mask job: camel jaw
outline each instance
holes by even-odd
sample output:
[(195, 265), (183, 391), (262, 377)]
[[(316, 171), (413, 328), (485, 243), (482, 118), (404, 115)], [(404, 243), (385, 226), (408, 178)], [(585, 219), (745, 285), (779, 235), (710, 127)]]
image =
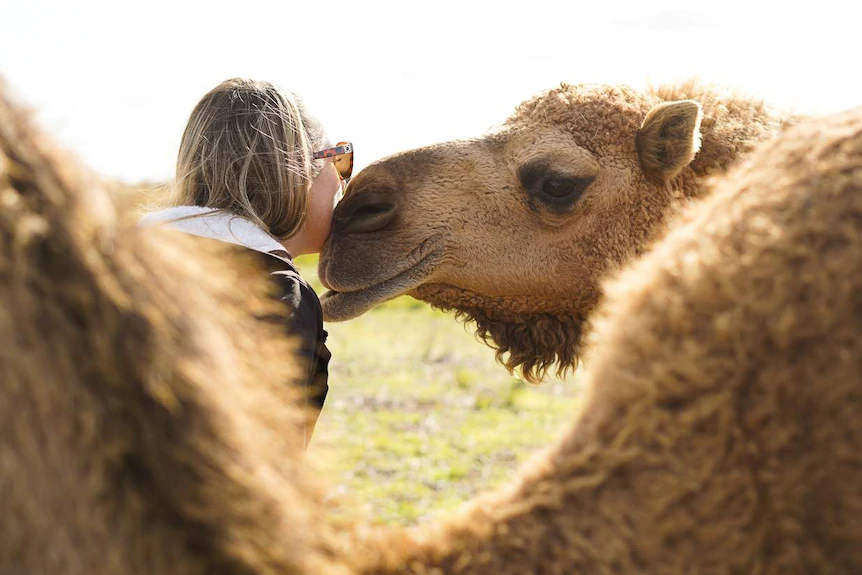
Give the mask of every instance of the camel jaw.
[(364, 288), (350, 291), (341, 291), (329, 290), (320, 297), (324, 320), (328, 322), (340, 322), (356, 318), (378, 305), (405, 294), (422, 285), (436, 268), (441, 256), (441, 251), (432, 251), (412, 266), (385, 280)]

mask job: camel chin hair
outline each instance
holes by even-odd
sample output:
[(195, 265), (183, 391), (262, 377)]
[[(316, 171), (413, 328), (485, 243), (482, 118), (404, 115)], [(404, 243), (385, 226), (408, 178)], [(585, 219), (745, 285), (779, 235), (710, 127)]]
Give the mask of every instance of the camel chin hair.
[(506, 367), (509, 372), (530, 383), (540, 383), (552, 369), (557, 377), (562, 377), (575, 370), (580, 360), (582, 333), (582, 321), (575, 316), (565, 316), (542, 313), (520, 316), (515, 320), (502, 320), (480, 310), (454, 310), (456, 317), (463, 322), (475, 322), (477, 337), (494, 349), (497, 361)]

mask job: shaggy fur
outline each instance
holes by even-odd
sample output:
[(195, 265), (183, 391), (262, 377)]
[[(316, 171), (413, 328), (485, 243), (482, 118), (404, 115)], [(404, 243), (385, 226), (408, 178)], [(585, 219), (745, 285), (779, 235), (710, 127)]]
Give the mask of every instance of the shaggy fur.
[(479, 498), (445, 521), (413, 530), (376, 530), (355, 524), (349, 541), (323, 512), (321, 498), (292, 438), (299, 415), (286, 385), (271, 375), (283, 369), (289, 346), (257, 318), (271, 311), (258, 291), (235, 280), (255, 275), (239, 259), (233, 266), (186, 240), (120, 226), (98, 184), (53, 151), (18, 112), (0, 98), (0, 331), (8, 335), (0, 353), (0, 573), (314, 573), (479, 573), (862, 573), (862, 275), (862, 109), (798, 127), (755, 153), (684, 217), (678, 227), (611, 285), (594, 334), (583, 408), (558, 443), (531, 459), (515, 483)]
[(456, 310), (456, 318), (462, 321), (475, 323), (477, 336), (486, 344), (496, 349), (496, 359), (512, 373), (520, 369), (523, 379), (536, 383), (550, 369), (555, 366), (557, 377), (564, 377), (566, 373), (575, 369), (583, 322), (583, 318), (558, 314), (541, 313), (532, 315), (524, 314), (515, 321), (496, 321), (491, 314), (481, 308), (473, 309)]
[[(298, 417), (288, 383), (290, 346), (258, 318), (273, 311), (244, 279), (254, 274), (242, 260), (224, 267), (224, 253), (208, 256), (181, 236), (170, 237), (117, 224), (111, 203), (97, 181), (56, 152), (0, 91), (0, 332), (5, 335), (0, 355), (0, 573), (67, 574), (126, 573), (319, 573), (324, 568), (336, 571), (334, 536), (327, 531), (314, 481), (301, 474)], [(268, 358), (265, 366), (248, 361), (261, 356)]]
[(369, 563), (367, 573), (668, 573), (862, 573), (862, 384), (862, 231), (862, 108), (790, 130), (782, 139), (763, 147), (719, 185), (713, 195), (687, 214), (680, 226), (611, 286), (597, 327), (586, 381), (587, 395), (580, 417), (555, 447), (531, 460), (515, 485), (479, 499), (449, 521), (408, 533), (394, 533), (381, 546), (388, 554)]
[(538, 382), (537, 374), (543, 375), (555, 366), (557, 376), (561, 377), (576, 368), (581, 338), (581, 327), (584, 323), (584, 318), (560, 312), (556, 313), (529, 313), (529, 299), (525, 297), (517, 314), (507, 311), (506, 304), (513, 305), (511, 299), (496, 305), (487, 298), (463, 290), (432, 284), (420, 286), (415, 292), (416, 297), (432, 304), (436, 308), (445, 311), (453, 311), (458, 320), (475, 323), (477, 337), (486, 344), (496, 349), (496, 359), (511, 372), (519, 371), (526, 381)]
[(785, 127), (784, 115), (769, 109), (763, 103), (692, 83), (641, 92), (623, 86), (563, 85), (522, 104), (503, 126), (475, 140), (450, 142), (398, 154), (371, 165), (356, 176), (335, 215), (333, 232), (320, 258), (320, 277), (333, 291), (323, 297), (324, 314), (332, 321), (352, 318), (378, 302), (403, 292), (476, 321), (480, 337), (490, 337), (501, 359), (510, 370), (520, 366), (528, 380), (537, 381), (555, 363), (561, 372), (577, 365), (583, 324), (601, 297), (600, 280), (635, 257), (665, 231), (668, 220), (690, 198), (701, 196), (707, 176), (723, 172), (757, 142), (770, 137)]

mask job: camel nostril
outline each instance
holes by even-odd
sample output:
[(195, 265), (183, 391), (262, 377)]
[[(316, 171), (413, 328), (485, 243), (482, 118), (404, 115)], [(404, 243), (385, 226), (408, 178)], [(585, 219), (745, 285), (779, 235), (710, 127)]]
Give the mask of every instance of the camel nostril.
[(348, 233), (369, 233), (378, 231), (384, 228), (392, 222), (396, 215), (396, 207), (392, 202), (386, 201), (381, 202), (369, 202), (357, 203), (341, 214), (340, 225), (341, 231)]

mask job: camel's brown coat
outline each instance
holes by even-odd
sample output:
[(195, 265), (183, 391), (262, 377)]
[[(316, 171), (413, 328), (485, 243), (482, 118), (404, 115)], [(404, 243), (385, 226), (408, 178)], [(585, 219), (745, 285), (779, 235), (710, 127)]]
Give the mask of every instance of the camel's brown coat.
[(455, 518), (384, 546), (393, 552), (368, 572), (419, 573), (862, 573), (862, 398), (862, 172), (862, 113), (861, 109), (791, 129), (784, 137), (758, 150), (646, 256), (611, 285), (593, 341), (586, 379), (587, 397), (575, 425), (556, 446), (533, 459), (513, 486), (480, 499)]

